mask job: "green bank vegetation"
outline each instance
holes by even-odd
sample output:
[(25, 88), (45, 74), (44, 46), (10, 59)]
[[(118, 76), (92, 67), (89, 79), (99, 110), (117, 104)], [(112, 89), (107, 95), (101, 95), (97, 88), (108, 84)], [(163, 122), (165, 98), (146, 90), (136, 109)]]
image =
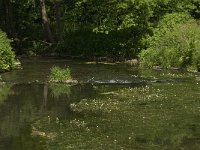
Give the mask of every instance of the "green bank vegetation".
[[(142, 66), (151, 67), (157, 65), (167, 68), (175, 67), (180, 68), (187, 68), (199, 70), (199, 33), (200, 5), (199, 0), (135, 0), (119, 1), (115, 0), (111, 1), (102, 0), (98, 1), (92, 0), (73, 0), (67, 1), (61, 0), (57, 1), (47, 1), (43, 0), (37, 1), (33, 0), (21, 1), (4, 0), (0, 2), (0, 28), (7, 33), (9, 39), (13, 39), (12, 45), (14, 50), (17, 55), (28, 55), (33, 56), (37, 55), (52, 56), (75, 56), (79, 58), (95, 59), (103, 57), (110, 58), (114, 61), (136, 58), (140, 60)], [(6, 52), (1, 57), (2, 60), (0, 68), (8, 70), (12, 67), (14, 55), (10, 48), (6, 48)], [(3, 44), (0, 49), (5, 49)]]
[(174, 14), (169, 14), (163, 17), (160, 21), (157, 27), (154, 31), (154, 32), (153, 36), (148, 38), (148, 48), (140, 53), (141, 65), (143, 65), (149, 67), (156, 66), (161, 66), (164, 68), (169, 68), (173, 67), (180, 68), (191, 68), (198, 70), (200, 66), (200, 27), (197, 23), (197, 21), (193, 19), (190, 15), (183, 13), (172, 13)]
[(14, 52), (13, 52), (10, 44), (10, 40), (7, 38), (6, 33), (5, 33), (0, 30), (0, 72), (7, 71), (8, 71), (14, 68), (15, 64), (15, 56)]

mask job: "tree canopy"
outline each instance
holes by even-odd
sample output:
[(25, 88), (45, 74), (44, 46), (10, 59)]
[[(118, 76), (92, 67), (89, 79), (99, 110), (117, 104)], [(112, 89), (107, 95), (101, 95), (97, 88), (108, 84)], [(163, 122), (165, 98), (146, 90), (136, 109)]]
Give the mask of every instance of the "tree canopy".
[(94, 56), (101, 56), (114, 57), (118, 59), (130, 58), (137, 57), (141, 50), (148, 48), (148, 38), (155, 34), (154, 30), (160, 25), (160, 21), (166, 15), (176, 13), (186, 13), (196, 20), (200, 20), (200, 4), (199, 0), (108, 0), (101, 0), (97, 1), (93, 0), (52, 0), (48, 1), (42, 0), (23, 0), (19, 1), (11, 0), (2, 0), (0, 3), (0, 19), (2, 20), (0, 23), (0, 28), (7, 33), (9, 38), (13, 40), (13, 47), (17, 54), (38, 55), (36, 54), (48, 55), (51, 53), (70, 55), (77, 55), (93, 57)]

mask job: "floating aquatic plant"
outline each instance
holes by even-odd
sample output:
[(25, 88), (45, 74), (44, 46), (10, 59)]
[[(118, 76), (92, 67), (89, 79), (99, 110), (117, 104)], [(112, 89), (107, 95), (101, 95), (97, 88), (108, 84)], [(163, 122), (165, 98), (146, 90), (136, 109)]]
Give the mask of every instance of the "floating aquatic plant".
[(71, 74), (71, 72), (69, 68), (67, 67), (68, 68), (63, 68), (63, 69), (58, 66), (55, 66), (51, 68), (51, 72), (49, 77), (49, 81), (62, 81), (71, 80), (72, 79)]

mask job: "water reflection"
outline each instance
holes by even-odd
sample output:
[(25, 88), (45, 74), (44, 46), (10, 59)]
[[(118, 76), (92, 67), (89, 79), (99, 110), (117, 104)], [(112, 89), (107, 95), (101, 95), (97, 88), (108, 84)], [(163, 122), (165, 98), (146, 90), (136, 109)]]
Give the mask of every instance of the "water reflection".
[(11, 94), (12, 93), (11, 90), (12, 85), (8, 85), (2, 84), (2, 86), (0, 82), (0, 106), (4, 101), (5, 99), (6, 101), (7, 96)]
[(52, 84), (51, 82), (50, 86), (51, 92), (53, 97), (57, 99), (59, 99), (60, 96), (65, 95), (69, 97), (71, 94), (71, 86), (70, 85), (62, 84)]
[[(74, 87), (64, 85), (58, 86), (60, 85), (36, 84), (18, 84), (20, 85), (6, 86), (0, 86), (0, 98), (1, 102), (0, 107), (0, 149), (5, 149), (7, 150), (12, 149), (17, 150), (19, 140), (22, 138), (25, 143), (32, 141), (32, 144), (34, 144), (34, 141), (38, 141), (40, 138), (33, 136), (32, 138), (32, 132), (36, 133), (36, 131), (32, 128), (31, 124), (43, 118), (54, 118), (65, 119), (70, 118), (73, 114), (71, 113), (70, 104), (73, 102), (78, 102), (83, 98), (94, 94), (93, 91), (92, 85), (72, 86)], [(7, 146), (13, 143), (17, 142), (16, 147)], [(20, 150), (26, 149), (24, 147), (19, 147)], [(23, 138), (29, 138), (26, 140)], [(29, 139), (31, 141), (26, 141)]]
[[(87, 149), (148, 149), (153, 150), (168, 149), (172, 150), (187, 149), (192, 149), (196, 150), (200, 149), (200, 99), (199, 95), (200, 91), (200, 87), (197, 80), (190, 75), (179, 72), (153, 72), (147, 70), (143, 71), (136, 71), (129, 68), (115, 68), (116, 66), (91, 66), (76, 64), (73, 68), (74, 76), (82, 81), (87, 81), (90, 79), (88, 83), (71, 86), (59, 84), (35, 83), (30, 84), (21, 82), (22, 74), (33, 71), (27, 79), (38, 79), (40, 74), (29, 67), (27, 71), (15, 72), (18, 76), (12, 73), (4, 74), (5, 80), (9, 80), (9, 74), (14, 76), (10, 79), (17, 78), (17, 84), (7, 85), (0, 85), (0, 150), (44, 150)], [(46, 68), (46, 60), (41, 67), (40, 71)], [(146, 81), (157, 80), (164, 82), (143, 82), (144, 78)], [(37, 69), (39, 64), (35, 63), (33, 67)], [(121, 71), (119, 74), (115, 73), (119, 70)], [(83, 72), (87, 73), (84, 77)], [(48, 72), (47, 68), (44, 72)], [(45, 75), (42, 75), (43, 80)]]

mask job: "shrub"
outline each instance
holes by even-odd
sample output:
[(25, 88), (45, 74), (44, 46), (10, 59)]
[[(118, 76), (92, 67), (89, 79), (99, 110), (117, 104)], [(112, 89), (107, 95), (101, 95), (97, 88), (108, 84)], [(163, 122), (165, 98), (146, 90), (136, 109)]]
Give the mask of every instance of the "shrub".
[(169, 14), (164, 17), (160, 22), (158, 26), (155, 30), (153, 36), (148, 39), (149, 44), (147, 49), (142, 51), (140, 54), (140, 57), (141, 65), (151, 67), (157, 65), (161, 66), (165, 68), (175, 67), (182, 68), (193, 65), (197, 66), (199, 63), (200, 54), (199, 49), (200, 43), (200, 28), (197, 24), (195, 20), (187, 14), (179, 13), (175, 13), (173, 14)]
[(197, 25), (193, 28), (191, 28), (190, 33), (193, 38), (190, 40), (192, 40), (190, 44), (191, 46), (192, 51), (193, 49), (192, 58), (192, 65), (196, 70), (200, 71), (200, 26)]
[(55, 66), (51, 68), (51, 72), (49, 77), (49, 81), (52, 82), (64, 82), (68, 80), (71, 80), (72, 79), (71, 74), (71, 72), (69, 68), (65, 68), (63, 69), (57, 66)]
[(12, 50), (10, 43), (11, 41), (8, 39), (6, 34), (0, 30), (0, 72), (5, 71), (11, 70), (14, 66), (15, 62), (15, 55), (13, 51)]

